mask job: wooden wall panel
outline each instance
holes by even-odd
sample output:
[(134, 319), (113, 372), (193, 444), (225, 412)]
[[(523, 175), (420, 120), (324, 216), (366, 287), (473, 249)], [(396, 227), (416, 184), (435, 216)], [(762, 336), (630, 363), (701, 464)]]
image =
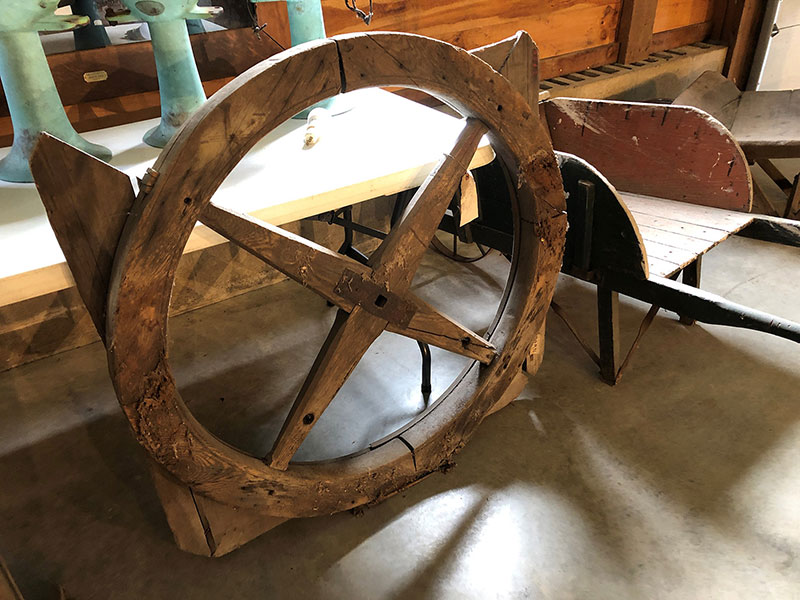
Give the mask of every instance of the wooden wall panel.
[(615, 41), (622, 0), (510, 0), (503, 2), (480, 0), (441, 0), (433, 2), (429, 0), (376, 0), (372, 26), (368, 28), (344, 7), (342, 0), (322, 0), (328, 34), (374, 30), (406, 31), (438, 38), (469, 49), (495, 42), (512, 35), (520, 29), (526, 30), (537, 44), (541, 57), (551, 57), (609, 44)]
[(712, 19), (714, 4), (714, 0), (658, 0), (653, 31), (657, 33), (706, 22)]

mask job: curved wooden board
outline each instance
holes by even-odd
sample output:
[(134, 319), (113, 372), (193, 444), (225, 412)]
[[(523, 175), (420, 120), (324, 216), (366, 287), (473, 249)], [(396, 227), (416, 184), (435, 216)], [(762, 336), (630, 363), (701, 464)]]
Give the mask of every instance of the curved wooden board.
[(558, 98), (544, 103), (545, 111), (554, 147), (558, 151), (574, 154), (586, 160), (603, 173), (618, 190), (708, 206), (750, 212), (752, 200), (752, 181), (744, 153), (727, 129), (715, 119), (701, 110), (689, 107), (644, 103)]
[(641, 279), (647, 279), (649, 275), (647, 256), (643, 239), (633, 216), (615, 189), (602, 174), (585, 160), (570, 154), (556, 152), (567, 196), (567, 213), (569, 226), (566, 241), (564, 257), (564, 271), (569, 272), (578, 260), (576, 256), (585, 228), (584, 210), (579, 181), (588, 181), (594, 184), (594, 201), (590, 271), (611, 269), (624, 272)]

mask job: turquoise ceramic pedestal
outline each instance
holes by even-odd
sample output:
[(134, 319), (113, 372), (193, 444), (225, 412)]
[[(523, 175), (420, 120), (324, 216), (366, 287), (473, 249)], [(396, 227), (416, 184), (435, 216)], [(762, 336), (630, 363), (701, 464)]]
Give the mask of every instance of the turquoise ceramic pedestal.
[(53, 15), (58, 1), (4, 0), (2, 7), (4, 17), (0, 21), (0, 77), (9, 107), (14, 133), (13, 143), (10, 152), (0, 163), (0, 179), (15, 182), (33, 182), (27, 161), (41, 132), (47, 132), (84, 151), (104, 160), (110, 159), (111, 153), (107, 148), (88, 142), (77, 133), (67, 119), (43, 50), (37, 31), (42, 30), (69, 30), (86, 23), (89, 19), (74, 16), (60, 17)]
[(161, 104), (161, 123), (144, 135), (144, 142), (155, 147), (164, 147), (193, 112), (203, 104), (206, 99), (192, 51), (186, 21), (205, 18), (218, 13), (213, 7), (197, 7), (197, 0), (122, 0), (132, 14), (116, 21), (146, 21), (149, 27), (157, 71)]

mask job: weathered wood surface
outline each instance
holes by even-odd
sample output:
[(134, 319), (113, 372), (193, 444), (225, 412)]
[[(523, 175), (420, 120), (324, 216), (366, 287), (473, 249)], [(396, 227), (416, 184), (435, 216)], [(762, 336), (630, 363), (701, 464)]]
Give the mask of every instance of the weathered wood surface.
[[(706, 71), (675, 99), (672, 104), (698, 108), (710, 114), (730, 130), (735, 120), (739, 105), (739, 101), (742, 94), (735, 84), (720, 73), (713, 71)], [(736, 139), (741, 145), (741, 140)]]
[(618, 33), (620, 45), (618, 61), (624, 63), (628, 63), (641, 60), (649, 55), (657, 9), (660, 3), (656, 0), (623, 0)]
[[(114, 257), (121, 233), (135, 197), (133, 187), (128, 176), (104, 162), (80, 152), (80, 160), (72, 160), (79, 151), (49, 134), (42, 134), (30, 159), (31, 169), (53, 230), (63, 250), (77, 287), (101, 338), (105, 338), (106, 301)], [(103, 193), (87, 193), (88, 190), (97, 190)]]
[(652, 30), (656, 33), (682, 28), (701, 23), (707, 22), (712, 18), (714, 10), (714, 0), (658, 0)]
[(745, 88), (749, 76), (757, 42), (766, 5), (766, 0), (741, 0), (734, 2), (719, 2), (715, 9), (713, 18), (715, 25), (711, 35), (729, 48), (723, 73), (740, 88)]
[(177, 546), (184, 551), (206, 557), (220, 557), (240, 547), (246, 543), (283, 523), (287, 519), (266, 515), (258, 510), (233, 507), (221, 504), (195, 493), (191, 489), (176, 480), (157, 465), (151, 464), (150, 469), (154, 484)]
[(650, 51), (654, 53), (664, 51), (668, 51), (699, 42), (708, 42), (711, 46), (710, 34), (713, 28), (713, 21), (708, 21), (692, 24), (674, 29), (661, 31), (654, 33), (651, 42)]
[(753, 215), (720, 209), (689, 205), (685, 203), (621, 192), (621, 196), (637, 223), (646, 249), (651, 275), (659, 277), (670, 277), (725, 240), (750, 224), (754, 219)]
[(750, 158), (793, 158), (800, 157), (800, 90), (784, 90), (782, 91), (770, 91), (744, 92), (739, 103), (737, 114), (731, 130), (736, 139)]
[(539, 64), (538, 49), (534, 41), (527, 32), (519, 31), (511, 38), (470, 51), (474, 55), (486, 62), (510, 81), (526, 100), (530, 106), (537, 106), (539, 97)]
[[(402, 31), (432, 37), (469, 49), (492, 43), (501, 38), (510, 36), (520, 29), (527, 31), (536, 42), (543, 57), (555, 56), (607, 44), (615, 41), (621, 3), (617, 0), (571, 0), (555, 3), (534, 3), (524, 0), (511, 0), (499, 5), (478, 0), (457, 0), (446, 2), (430, 2), (423, 0), (386, 0), (375, 4), (376, 14), (371, 28), (386, 31)], [(327, 32), (333, 34), (370, 31), (338, 0), (322, 0)]]
[(554, 149), (576, 155), (586, 160), (603, 173), (618, 190), (642, 194), (652, 193), (653, 183), (657, 182), (659, 196), (688, 203), (742, 211), (750, 211), (752, 194), (750, 173), (742, 150), (723, 126), (698, 109), (655, 104), (558, 98), (544, 104)]
[[(199, 110), (165, 150), (154, 167), (159, 174), (150, 192), (136, 200), (115, 261), (109, 310), (109, 363), (118, 396), (139, 442), (156, 461), (195, 492), (227, 505), (259, 506), (268, 514), (291, 517), (323, 514), (382, 499), (440, 467), (464, 443), (519, 372), (536, 333), (530, 326), (547, 310), (560, 264), (566, 223), (563, 189), (552, 149), (537, 114), (505, 78), (466, 52), (433, 40), (401, 34), (373, 34), (328, 40), (283, 53), (243, 75)], [(326, 463), (291, 464), (286, 471), (275, 469), (220, 442), (194, 419), (179, 396), (166, 359), (166, 318), (172, 281), (182, 247), (218, 185), (248, 149), (269, 130), (299, 110), (343, 89), (352, 90), (377, 85), (405, 85), (438, 94), (463, 114), (483, 122), (515, 181), (521, 231), (517, 244), (515, 278), (503, 312), (489, 339), (500, 354), (485, 368), (472, 367), (449, 393), (418, 420), (361, 454)], [(405, 274), (399, 278), (388, 268), (386, 278), (402, 286)], [(274, 100), (266, 105), (257, 99), (269, 96)]]

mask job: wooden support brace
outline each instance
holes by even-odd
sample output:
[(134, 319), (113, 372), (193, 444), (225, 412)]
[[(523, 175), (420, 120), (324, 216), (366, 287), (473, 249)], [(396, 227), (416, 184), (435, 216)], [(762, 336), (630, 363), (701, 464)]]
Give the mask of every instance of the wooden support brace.
[(283, 523), (288, 519), (266, 515), (262, 511), (233, 507), (221, 504), (195, 493), (192, 489), (176, 480), (155, 463), (150, 463), (150, 471), (176, 544), (180, 549), (193, 554), (209, 557), (219, 557), (225, 555)]
[(597, 291), (598, 331), (600, 366), (601, 376), (605, 382), (614, 385), (617, 380), (618, 367), (620, 351), (619, 304), (619, 293), (609, 288), (598, 284)]
[(619, 38), (620, 46), (618, 62), (627, 63), (638, 61), (648, 56), (650, 52), (657, 4), (657, 0), (623, 0), (619, 26)]
[[(682, 279), (684, 284), (689, 285), (696, 288), (700, 287), (702, 256), (698, 256), (695, 260), (684, 268), (682, 272)], [(680, 321), (685, 325), (690, 326), (695, 324), (697, 320), (685, 315), (680, 315)]]
[(791, 190), (788, 196), (787, 204), (784, 216), (789, 219), (800, 220), (800, 172), (795, 176)]

